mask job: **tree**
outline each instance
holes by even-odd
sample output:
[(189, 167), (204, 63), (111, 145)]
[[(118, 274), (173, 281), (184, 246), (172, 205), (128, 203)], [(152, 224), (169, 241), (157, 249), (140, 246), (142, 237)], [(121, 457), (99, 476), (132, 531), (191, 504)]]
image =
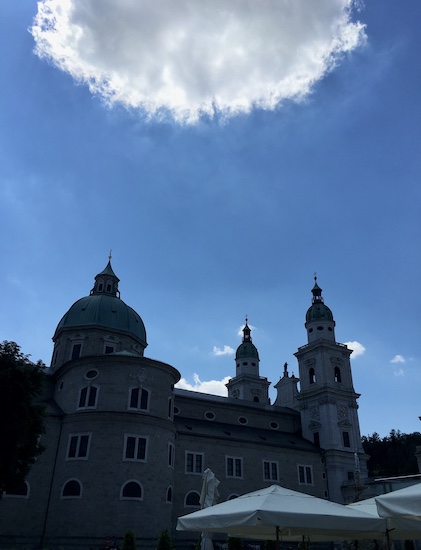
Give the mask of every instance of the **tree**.
[(171, 537), (168, 530), (166, 528), (160, 535), (160, 536), (157, 542), (157, 550), (173, 550), (173, 546), (172, 542)]
[(6, 490), (12, 490), (23, 482), (36, 458), (43, 450), (39, 443), (40, 436), (44, 431), (44, 406), (35, 400), (41, 395), (44, 377), (43, 369), (45, 365), (40, 361), (35, 364), (30, 361), (28, 356), (22, 353), (19, 346), (15, 342), (5, 341), (0, 344), (0, 498), (2, 492)]
[(418, 466), (415, 454), (417, 445), (421, 445), (421, 435), (418, 431), (411, 434), (403, 434), (398, 430), (391, 430), (389, 436), (382, 438), (375, 432), (370, 436), (363, 436), (362, 441), (364, 450), (370, 457), (367, 463), (369, 475), (387, 477), (409, 475), (418, 473)]
[(127, 530), (124, 536), (122, 546), (122, 550), (136, 550), (136, 539), (134, 534), (131, 530)]

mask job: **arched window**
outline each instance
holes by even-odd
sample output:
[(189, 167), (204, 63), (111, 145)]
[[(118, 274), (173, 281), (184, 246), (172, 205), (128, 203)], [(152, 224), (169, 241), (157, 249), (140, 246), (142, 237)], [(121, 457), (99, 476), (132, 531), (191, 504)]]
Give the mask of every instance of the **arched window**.
[(233, 493), (229, 495), (227, 499), (227, 501), (232, 500), (238, 498), (239, 495), (234, 493)]
[(61, 497), (64, 498), (80, 498), (82, 493), (82, 488), (81, 484), (78, 480), (74, 479), (71, 479), (65, 483), (62, 489), (62, 492)]
[(255, 402), (259, 402), (259, 397), (258, 396), (254, 396), (253, 401)]
[(120, 498), (123, 499), (130, 499), (143, 500), (143, 493), (141, 484), (135, 480), (129, 480), (122, 486)]
[(309, 373), (309, 380), (310, 384), (312, 384), (316, 382), (315, 372), (314, 368), (310, 368)]
[(335, 382), (341, 382), (341, 372), (339, 367), (337, 366), (335, 366), (334, 371), (334, 378)]
[(199, 493), (195, 491), (191, 491), (186, 495), (185, 502), (185, 506), (198, 507), (200, 506), (200, 497)]
[(170, 503), (171, 501), (172, 503), (172, 488), (170, 485), (167, 490), (166, 501)]
[(129, 400), (128, 409), (143, 410), (147, 411), (149, 406), (149, 393), (146, 389), (138, 387), (130, 388), (129, 393)]

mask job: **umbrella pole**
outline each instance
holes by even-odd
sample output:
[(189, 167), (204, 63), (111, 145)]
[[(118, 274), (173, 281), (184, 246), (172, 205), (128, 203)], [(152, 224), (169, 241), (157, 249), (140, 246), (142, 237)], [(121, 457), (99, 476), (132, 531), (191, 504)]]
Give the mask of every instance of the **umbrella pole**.
[(279, 527), (277, 526), (276, 526), (276, 550), (280, 550), (279, 531)]

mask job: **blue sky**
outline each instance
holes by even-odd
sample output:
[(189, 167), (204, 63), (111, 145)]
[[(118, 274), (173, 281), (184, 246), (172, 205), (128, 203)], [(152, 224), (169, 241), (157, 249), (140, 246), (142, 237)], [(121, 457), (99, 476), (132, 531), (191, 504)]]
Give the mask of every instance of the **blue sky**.
[[(286, 360), (297, 375), (295, 350), (306, 343), (305, 313), (310, 304), (314, 271), (335, 319), (337, 341), (356, 343), (352, 360), (355, 391), (359, 392), (361, 434), (420, 431), (421, 354), (420, 349), (420, 232), (421, 42), (419, 1), (366, 0), (349, 10), (349, 0), (297, 1), (291, 11), (285, 1), (265, 0), (245, 9), (243, 0), (202, 3), (160, 1), (155, 12), (149, 2), (104, 0), (100, 11), (93, 0), (3, 1), (0, 6), (0, 222), (2, 306), (0, 310), (0, 338), (18, 342), (24, 352), (49, 363), (52, 350), (51, 337), (60, 318), (77, 299), (89, 293), (95, 275), (105, 267), (111, 248), (113, 268), (120, 279), (121, 298), (143, 316), (149, 341), (146, 355), (172, 364), (181, 372), (185, 386), (219, 391), (235, 367), (232, 351), (241, 343), (239, 332), (247, 313), (260, 356), (260, 373), (276, 384)], [(55, 18), (55, 33), (35, 20), (37, 13), (60, 4), (68, 20)]]

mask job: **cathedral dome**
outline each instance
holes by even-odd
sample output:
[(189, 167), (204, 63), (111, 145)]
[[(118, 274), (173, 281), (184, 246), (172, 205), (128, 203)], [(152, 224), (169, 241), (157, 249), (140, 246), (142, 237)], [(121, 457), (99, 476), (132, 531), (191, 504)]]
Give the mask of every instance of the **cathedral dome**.
[(70, 328), (100, 326), (98, 327), (107, 328), (121, 332), (126, 332), (132, 334), (146, 346), (146, 332), (144, 324), (141, 318), (135, 311), (119, 298), (115, 296), (101, 295), (94, 294), (80, 299), (74, 303), (58, 324), (56, 334), (63, 329)]
[(134, 337), (143, 347), (147, 346), (145, 325), (138, 313), (120, 299), (118, 287), (119, 278), (114, 274), (109, 260), (105, 269), (95, 277), (95, 284), (89, 295), (76, 301), (62, 318), (57, 327), (53, 339), (54, 340), (63, 329), (91, 328), (98, 327), (128, 334)]

